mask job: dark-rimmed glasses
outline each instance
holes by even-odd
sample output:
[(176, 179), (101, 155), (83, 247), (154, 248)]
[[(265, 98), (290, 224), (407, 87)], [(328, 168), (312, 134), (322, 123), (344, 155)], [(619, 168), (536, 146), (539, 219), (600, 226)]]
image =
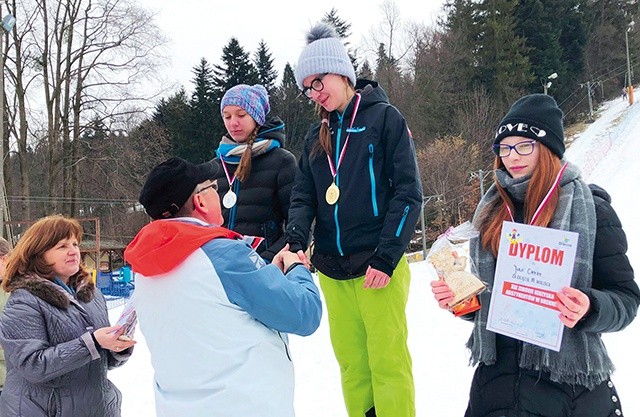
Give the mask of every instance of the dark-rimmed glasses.
[(202, 192), (210, 188), (211, 188), (216, 191), (218, 190), (218, 186), (217, 181), (213, 181), (212, 183), (198, 190), (196, 190), (195, 194), (201, 193)]
[(534, 150), (536, 141), (534, 140), (525, 141), (519, 142), (514, 145), (502, 144), (493, 144), (493, 150), (496, 155), (500, 157), (508, 157), (511, 153), (512, 150), (515, 150), (517, 154), (521, 156), (525, 156), (531, 154)]
[(324, 73), (318, 77), (314, 78), (309, 86), (303, 88), (301, 94), (307, 97), (307, 98), (311, 98), (311, 92), (312, 90), (318, 92), (322, 91), (324, 87), (324, 85), (322, 81), (325, 76), (329, 74), (328, 73)]

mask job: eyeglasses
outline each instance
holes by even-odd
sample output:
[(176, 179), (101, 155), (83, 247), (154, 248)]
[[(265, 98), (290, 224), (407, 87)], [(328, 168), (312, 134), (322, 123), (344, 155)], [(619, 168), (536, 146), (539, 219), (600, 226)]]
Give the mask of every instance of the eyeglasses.
[(329, 73), (325, 73), (320, 76), (312, 80), (310, 86), (302, 88), (302, 95), (306, 96), (307, 98), (311, 98), (311, 92), (312, 90), (318, 92), (322, 91), (324, 87), (324, 85), (322, 81), (325, 76)]
[(496, 155), (500, 157), (508, 157), (511, 153), (512, 150), (515, 150), (518, 155), (523, 156), (531, 154), (534, 150), (536, 141), (532, 140), (526, 141), (519, 142), (514, 145), (500, 144), (493, 144), (493, 150)]
[(195, 194), (197, 194), (202, 192), (210, 188), (211, 188), (216, 191), (218, 190), (218, 186), (217, 181), (215, 181), (210, 184), (198, 190), (196, 190)]

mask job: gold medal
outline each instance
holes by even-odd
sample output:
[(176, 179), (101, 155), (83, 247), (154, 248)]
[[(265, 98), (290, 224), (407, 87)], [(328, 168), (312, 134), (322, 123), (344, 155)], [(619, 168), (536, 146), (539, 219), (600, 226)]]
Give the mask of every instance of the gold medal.
[(326, 201), (329, 205), (333, 205), (338, 201), (340, 193), (338, 186), (333, 181), (332, 184), (327, 188), (325, 196)]

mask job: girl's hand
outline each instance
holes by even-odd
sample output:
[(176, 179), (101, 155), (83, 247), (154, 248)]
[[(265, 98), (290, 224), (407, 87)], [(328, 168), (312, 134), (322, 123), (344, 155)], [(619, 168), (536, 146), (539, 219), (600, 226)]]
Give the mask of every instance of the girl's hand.
[(439, 304), (440, 308), (445, 309), (449, 309), (449, 304), (454, 298), (454, 294), (444, 280), (435, 280), (430, 283), (433, 294), (435, 299)]
[(573, 328), (588, 312), (590, 308), (590, 300), (588, 296), (581, 291), (571, 287), (563, 287), (561, 291), (557, 292), (558, 298), (557, 306), (560, 312), (559, 317), (562, 323), (569, 328)]
[(390, 280), (389, 276), (383, 272), (373, 268), (370, 265), (367, 269), (363, 288), (380, 289), (385, 287), (389, 284)]
[(311, 265), (310, 261), (305, 252), (301, 250), (298, 250), (296, 254), (298, 255), (300, 263), (301, 261), (307, 269), (310, 269)]

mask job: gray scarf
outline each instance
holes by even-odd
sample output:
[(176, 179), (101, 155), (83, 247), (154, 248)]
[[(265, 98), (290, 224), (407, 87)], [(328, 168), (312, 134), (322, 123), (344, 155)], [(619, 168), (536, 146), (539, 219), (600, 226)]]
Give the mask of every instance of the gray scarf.
[[(530, 369), (549, 373), (552, 381), (574, 385), (581, 385), (591, 389), (606, 380), (613, 371), (614, 367), (607, 353), (599, 334), (576, 330), (565, 327), (560, 351), (558, 352), (523, 342), (519, 366), (524, 369)], [(592, 267), (596, 226), (595, 208), (591, 192), (586, 183), (581, 179), (579, 170), (576, 166), (569, 164), (560, 180), (560, 198), (549, 227), (554, 229), (567, 230), (579, 233), (578, 245), (571, 286), (578, 289), (591, 287), (592, 277)], [(478, 238), (470, 242), (471, 257), (475, 261), (480, 278), (488, 284), (488, 290), (480, 295), (482, 309), (475, 315), (473, 332), (467, 344), (471, 352), (470, 363), (474, 365), (481, 363), (492, 366), (496, 361), (496, 334), (486, 329), (488, 313), (495, 271), (495, 258), (492, 253), (483, 248)], [(496, 173), (497, 180), (515, 202), (524, 202), (530, 178), (513, 179), (505, 171), (501, 170)], [(477, 227), (482, 210), (493, 200), (500, 197), (494, 183), (482, 199), (475, 213), (473, 222)]]

